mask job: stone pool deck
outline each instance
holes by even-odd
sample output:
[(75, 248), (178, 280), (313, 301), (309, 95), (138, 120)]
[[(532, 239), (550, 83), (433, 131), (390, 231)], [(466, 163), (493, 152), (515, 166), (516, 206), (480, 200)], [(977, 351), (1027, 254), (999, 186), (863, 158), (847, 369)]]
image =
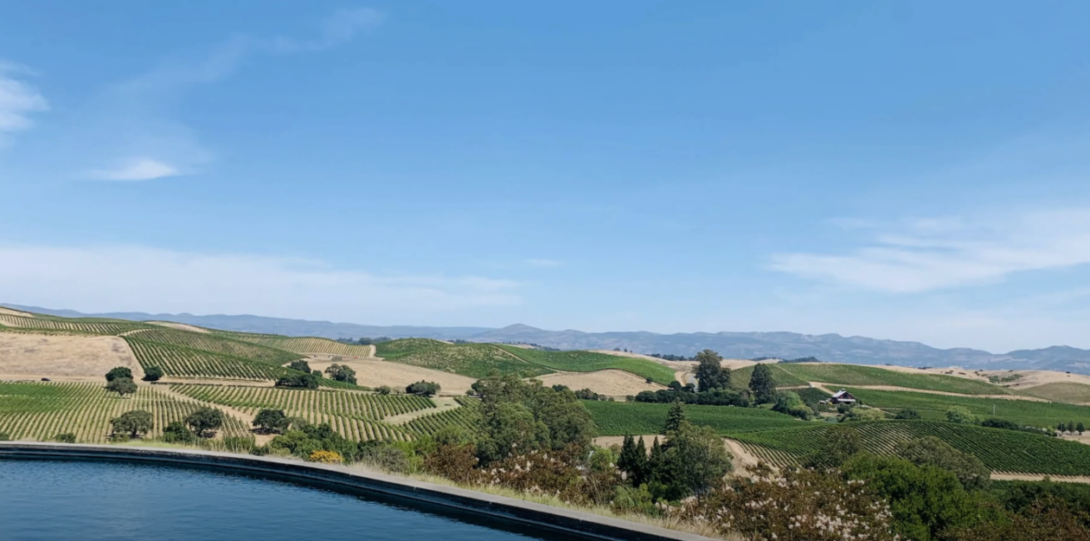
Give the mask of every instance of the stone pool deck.
[(0, 459), (37, 459), (132, 462), (211, 468), (320, 484), (334, 489), (338, 487), (376, 495), (414, 501), (475, 515), (542, 529), (546, 532), (568, 534), (576, 538), (615, 541), (713, 541), (711, 538), (593, 514), (390, 475), (340, 466), (319, 464), (275, 457), (265, 457), (199, 450), (161, 448), (29, 442), (0, 442)]

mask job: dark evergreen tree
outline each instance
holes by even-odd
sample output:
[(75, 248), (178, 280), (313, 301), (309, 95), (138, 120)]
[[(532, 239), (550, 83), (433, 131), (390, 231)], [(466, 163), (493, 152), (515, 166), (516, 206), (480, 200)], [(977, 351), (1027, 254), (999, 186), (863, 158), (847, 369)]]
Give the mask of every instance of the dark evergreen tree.
[(683, 404), (680, 402), (675, 402), (668, 413), (664, 430), (665, 434), (669, 435), (677, 431), (683, 422), (685, 422), (687, 418), (685, 413)]
[(754, 367), (749, 386), (756, 403), (768, 403), (775, 401), (776, 389), (775, 382), (772, 373), (772, 369), (766, 364), (758, 364)]
[(642, 435), (635, 446), (636, 474), (633, 485), (637, 487), (646, 482), (649, 476), (649, 461), (646, 447)]

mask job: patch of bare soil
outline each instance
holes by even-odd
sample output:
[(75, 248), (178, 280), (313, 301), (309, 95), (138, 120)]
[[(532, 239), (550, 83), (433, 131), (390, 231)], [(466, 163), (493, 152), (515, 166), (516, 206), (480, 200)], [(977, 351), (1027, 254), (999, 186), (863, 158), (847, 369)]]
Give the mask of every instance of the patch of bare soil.
[(143, 378), (144, 372), (124, 339), (113, 336), (88, 336), (42, 335), (15, 333), (0, 333), (0, 373), (7, 377), (48, 377), (52, 379), (75, 381), (87, 381), (82, 378), (94, 378), (97, 382), (112, 368), (121, 366), (130, 368), (136, 379)]
[(1055, 482), (1080, 483), (1090, 483), (1090, 476), (1053, 476), (1037, 474), (1027, 474), (1000, 472), (991, 472), (991, 480), (1014, 481), (1041, 481), (1047, 478)]
[(271, 387), (275, 386), (275, 382), (271, 380), (245, 380), (225, 379), (211, 378), (207, 379), (193, 378), (164, 377), (159, 380), (160, 383), (193, 384), (216, 385), (239, 387)]
[(724, 443), (733, 456), (732, 463), (734, 473), (742, 477), (750, 477), (751, 474), (748, 468), (752, 466), (756, 466), (760, 460), (755, 456), (748, 452), (738, 441), (727, 438), (723, 438)]
[[(441, 395), (464, 395), (476, 379), (442, 371), (380, 360), (357, 360), (345, 358), (335, 364), (345, 365), (356, 371), (357, 384), (374, 388), (384, 385), (403, 390), (408, 385), (422, 380), (436, 382), (441, 386)], [(308, 361), (310, 368), (323, 371), (335, 362), (312, 356)]]
[(667, 388), (655, 383), (647, 383), (646, 379), (625, 371), (611, 369), (591, 372), (561, 372), (535, 377), (547, 386), (558, 385), (564, 385), (574, 390), (588, 388), (596, 393), (616, 397), (635, 395), (643, 391), (654, 391)]
[(154, 325), (171, 328), (173, 329), (208, 334), (211, 332), (206, 329), (181, 323), (157, 321), (148, 321), (147, 323)]
[(0, 307), (0, 314), (15, 316), (26, 317), (34, 317), (34, 315), (29, 313), (3, 307)]

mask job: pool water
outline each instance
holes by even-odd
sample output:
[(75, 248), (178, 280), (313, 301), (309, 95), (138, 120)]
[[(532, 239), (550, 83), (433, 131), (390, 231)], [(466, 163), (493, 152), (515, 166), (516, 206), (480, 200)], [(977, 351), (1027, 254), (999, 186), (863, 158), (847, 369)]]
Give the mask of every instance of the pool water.
[(524, 527), (399, 500), (384, 500), (361, 494), (348, 494), (286, 482), (198, 469), (111, 462), (77, 462), (0, 459), (0, 541), (116, 540), (207, 541), (258, 540), (262, 541), (351, 540), (384, 541), (465, 541), (557, 540), (569, 537), (533, 531)]

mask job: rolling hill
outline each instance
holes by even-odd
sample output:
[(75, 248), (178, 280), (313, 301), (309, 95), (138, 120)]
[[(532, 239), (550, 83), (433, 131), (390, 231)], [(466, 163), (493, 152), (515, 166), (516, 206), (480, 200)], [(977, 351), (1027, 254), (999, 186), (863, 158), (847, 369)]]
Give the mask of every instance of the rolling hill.
[[(551, 331), (518, 324), (500, 328), (470, 327), (376, 326), (243, 315), (152, 314), (134, 313), (99, 314), (94, 316), (139, 321), (164, 320), (231, 331), (292, 336), (311, 336), (335, 339), (353, 337), (430, 338), (442, 340), (464, 340), (483, 343), (530, 343), (564, 350), (623, 349), (644, 353), (691, 355), (705, 348), (714, 350), (728, 358), (772, 357), (786, 359), (814, 356), (824, 361), (854, 364), (891, 364), (903, 366), (960, 366), (972, 369), (1003, 370), (1048, 370), (1090, 374), (1090, 350), (1059, 346), (997, 354), (970, 348), (939, 349), (918, 342), (875, 339), (856, 336), (847, 337), (836, 334), (810, 335), (787, 332), (735, 332), (663, 334), (648, 332), (605, 332), (591, 333), (574, 330)], [(15, 308), (43, 314), (73, 317), (89, 316), (75, 311), (6, 305)]]

